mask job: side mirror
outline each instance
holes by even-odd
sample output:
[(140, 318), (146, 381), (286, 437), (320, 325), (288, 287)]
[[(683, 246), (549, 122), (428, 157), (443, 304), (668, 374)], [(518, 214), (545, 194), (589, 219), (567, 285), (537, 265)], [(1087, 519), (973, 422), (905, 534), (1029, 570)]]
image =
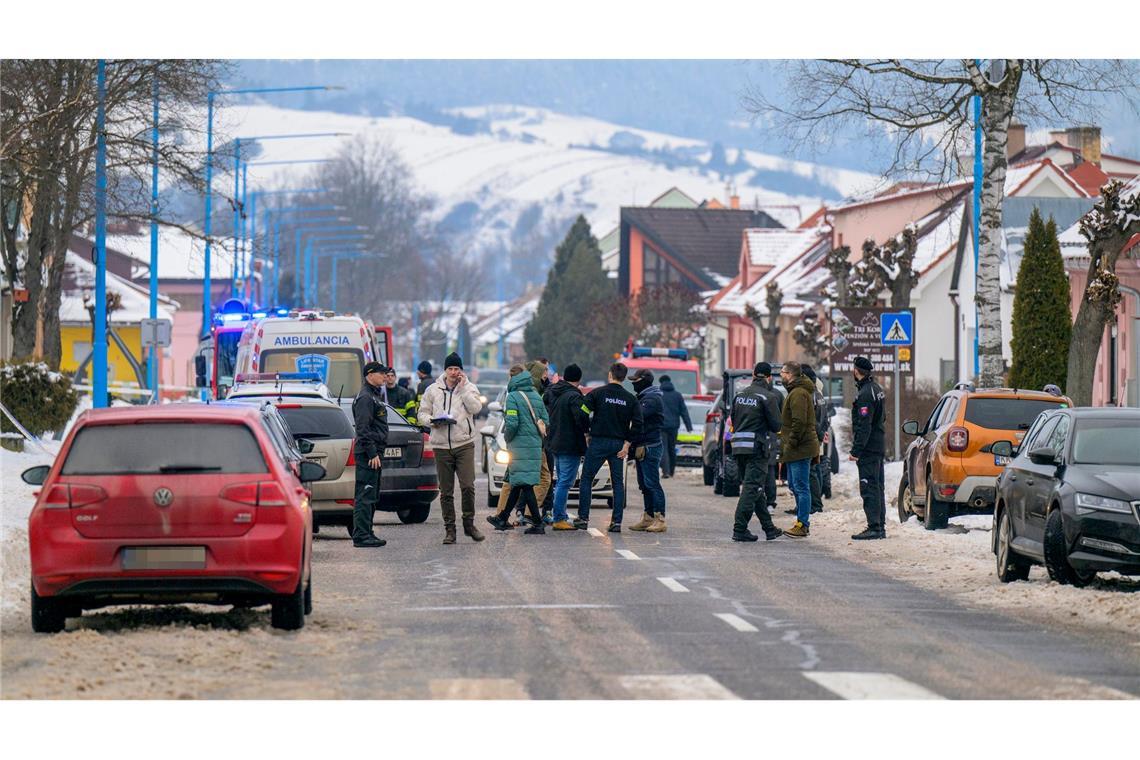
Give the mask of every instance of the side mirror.
[(314, 443), (308, 439), (297, 437), (295, 441), (298, 449), (301, 453), (306, 455), (312, 452), (314, 448)]
[(44, 483), (51, 469), (49, 465), (38, 465), (30, 468), (22, 472), (21, 478), (26, 484), (38, 486)]
[(905, 434), (913, 436), (917, 436), (919, 433), (919, 429), (917, 421), (909, 420), (904, 422), (902, 429)]
[(488, 404), (488, 410), (491, 412), (498, 413), (503, 411), (503, 405), (497, 401), (493, 401)]
[(306, 461), (302, 461), (299, 467), (299, 478), (302, 483), (307, 483), (321, 480), (326, 476), (327, 472), (323, 466), (314, 462)]
[(992, 443), (990, 448), (992, 453), (997, 456), (1002, 456), (1009, 457), (1013, 456), (1013, 444), (1009, 441), (1003, 440)]
[(204, 355), (199, 354), (194, 357), (195, 366), (196, 384), (197, 387), (204, 387), (208, 384), (207, 377), (206, 359)]
[(1046, 447), (1040, 447), (1029, 452), (1028, 457), (1034, 464), (1045, 465), (1054, 465), (1058, 464), (1056, 452), (1052, 448)]

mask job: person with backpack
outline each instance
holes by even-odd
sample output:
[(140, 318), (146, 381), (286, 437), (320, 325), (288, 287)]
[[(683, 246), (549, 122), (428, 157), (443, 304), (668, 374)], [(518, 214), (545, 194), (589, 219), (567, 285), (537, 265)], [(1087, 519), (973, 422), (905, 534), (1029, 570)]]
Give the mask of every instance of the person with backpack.
[(511, 530), (510, 515), (517, 504), (523, 503), (529, 511), (533, 525), (526, 530), (525, 534), (544, 534), (545, 530), (535, 492), (535, 486), (539, 484), (544, 460), (543, 441), (546, 436), (549, 419), (546, 409), (537, 393), (531, 376), (523, 365), (517, 364), (511, 368), (504, 417), (504, 433), (510, 458), (507, 476), (512, 487), (504, 509), (486, 518), (497, 530)]

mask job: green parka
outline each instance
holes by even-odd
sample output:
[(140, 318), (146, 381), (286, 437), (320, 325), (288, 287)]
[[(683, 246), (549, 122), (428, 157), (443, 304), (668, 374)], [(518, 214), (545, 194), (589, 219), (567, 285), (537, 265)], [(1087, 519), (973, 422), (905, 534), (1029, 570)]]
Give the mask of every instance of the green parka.
[(816, 388), (810, 379), (802, 375), (788, 386), (789, 392), (782, 409), (782, 426), (780, 434), (782, 446), (780, 457), (782, 462), (791, 462), (806, 459), (813, 459), (819, 455), (819, 440), (817, 435), (814, 396)]
[[(532, 376), (524, 371), (509, 380), (505, 411), (504, 434), (510, 456), (508, 471), (509, 482), (513, 485), (535, 485), (539, 484), (543, 456), (543, 441), (531, 412), (532, 407), (536, 417), (549, 426), (549, 418), (542, 400), (535, 390)], [(529, 409), (523, 395), (530, 403)]]

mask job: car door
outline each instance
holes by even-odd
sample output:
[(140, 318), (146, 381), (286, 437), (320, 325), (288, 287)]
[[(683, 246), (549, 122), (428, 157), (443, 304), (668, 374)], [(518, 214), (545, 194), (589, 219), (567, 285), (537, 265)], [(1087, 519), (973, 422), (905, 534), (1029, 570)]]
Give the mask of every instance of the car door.
[(926, 497), (926, 482), (925, 475), (929, 452), (929, 447), (932, 441), (938, 418), (947, 402), (947, 398), (943, 397), (932, 411), (919, 435), (914, 441), (910, 459), (907, 469), (913, 495), (925, 505)]
[[(1045, 521), (1049, 504), (1057, 485), (1058, 466), (1050, 464), (1035, 464), (1028, 460), (1028, 453), (1033, 449), (1026, 449), (1025, 508), (1025, 523), (1024, 536), (1033, 541), (1043, 544)], [(1032, 448), (1048, 447), (1053, 450), (1059, 457), (1063, 456), (1066, 449), (1065, 444), (1070, 428), (1070, 417), (1065, 414), (1059, 414), (1036, 438)]]
[(1034, 445), (1040, 434), (1047, 425), (1051, 429), (1052, 422), (1048, 415), (1040, 415), (1027, 432), (1020, 446), (1014, 442), (1016, 452), (1005, 468), (1006, 472), (1002, 475), (1003, 489), (1007, 511), (1009, 512), (1015, 535), (1021, 536), (1025, 534), (1025, 492), (1026, 482), (1029, 475), (1024, 465), (1028, 462), (1027, 451)]

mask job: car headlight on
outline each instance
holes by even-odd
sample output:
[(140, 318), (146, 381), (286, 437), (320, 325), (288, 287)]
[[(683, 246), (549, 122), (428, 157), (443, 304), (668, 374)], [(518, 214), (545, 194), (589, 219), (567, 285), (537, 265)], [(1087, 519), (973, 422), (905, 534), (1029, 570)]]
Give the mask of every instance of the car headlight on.
[(487, 403), (487, 398), (486, 396), (481, 394), (479, 397), (480, 403), (485, 404)]
[(494, 460), (497, 464), (504, 465), (508, 465), (510, 461), (510, 455), (508, 451), (501, 449), (495, 452)]
[(1094, 510), (1128, 514), (1132, 513), (1131, 505), (1127, 502), (1122, 500), (1106, 497), (1083, 493), (1076, 493), (1076, 504), (1079, 514), (1086, 514), (1090, 511)]

